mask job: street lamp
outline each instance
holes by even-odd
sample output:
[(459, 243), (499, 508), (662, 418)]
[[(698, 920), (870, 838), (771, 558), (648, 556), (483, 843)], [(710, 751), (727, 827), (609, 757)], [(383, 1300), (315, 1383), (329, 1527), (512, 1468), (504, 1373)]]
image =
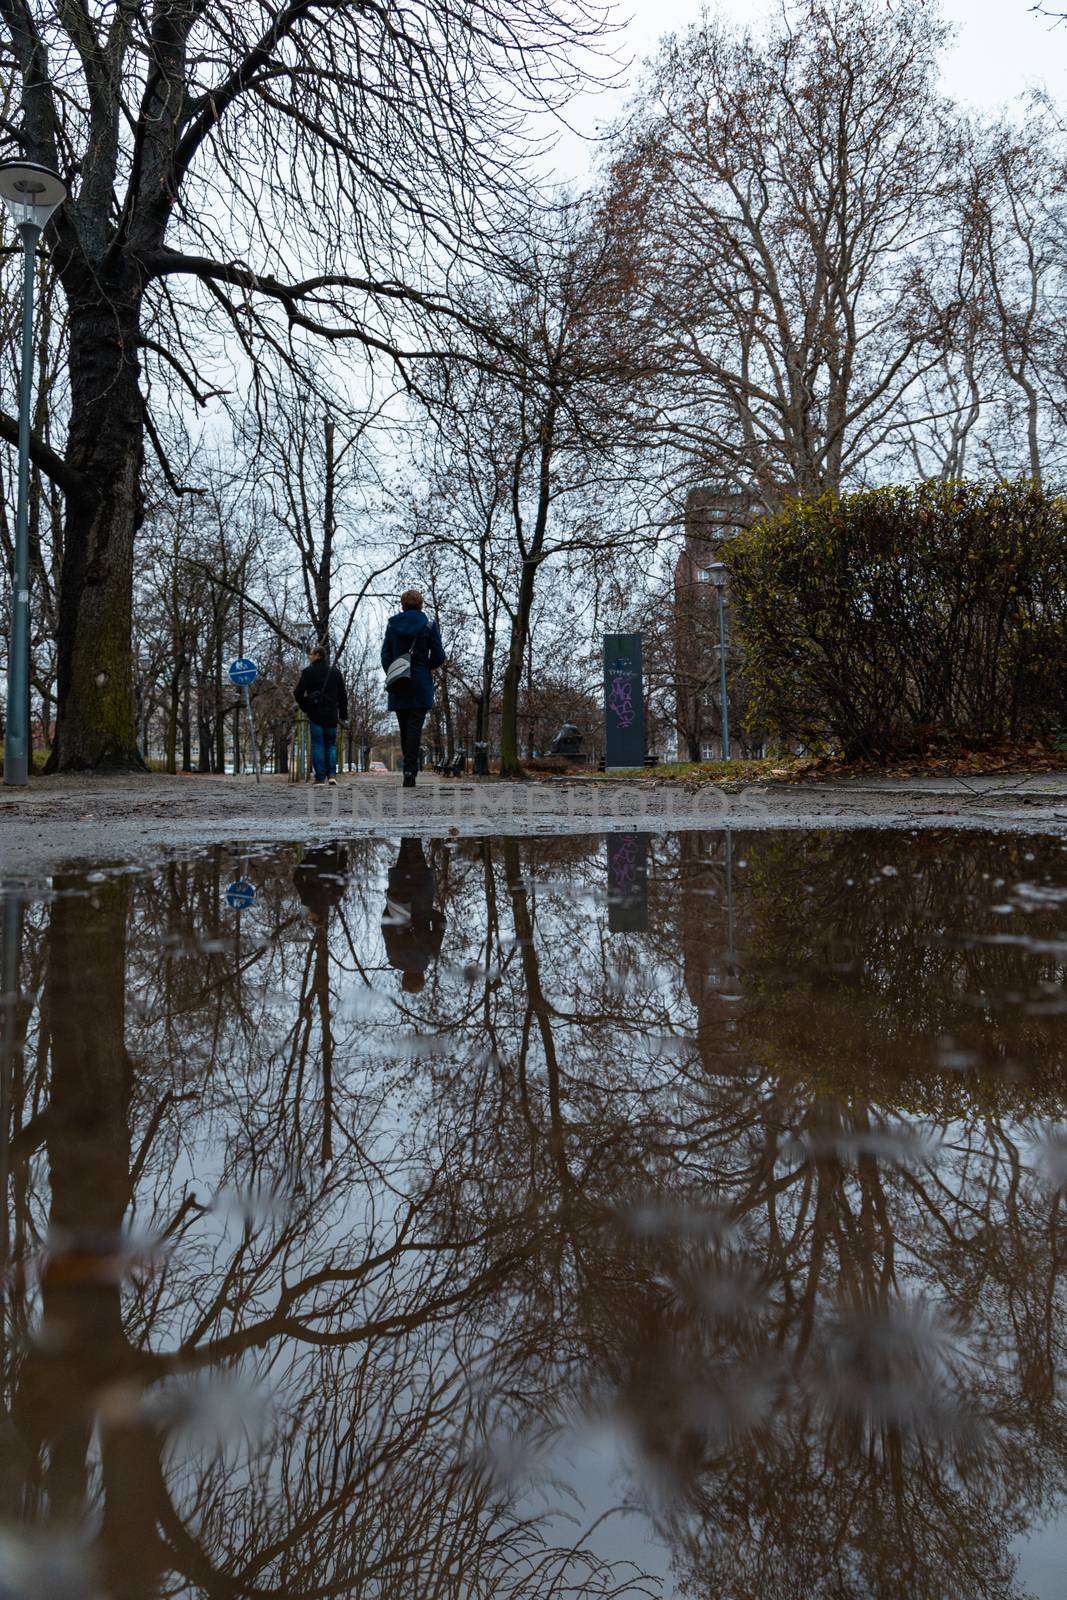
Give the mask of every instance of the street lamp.
[(719, 644), (722, 759), (730, 760), (729, 712), (727, 690), (725, 600), (724, 593), (726, 578), (726, 568), (722, 562), (714, 562), (709, 569), (711, 578), (717, 590), (718, 602), (720, 638)]
[(18, 161), (0, 164), (0, 195), (23, 241), (24, 259), (22, 348), (19, 407), (19, 458), (15, 544), (7, 689), (7, 714), (4, 762), (4, 783), (10, 786), (27, 784), (30, 744), (29, 715), (29, 613), (28, 508), (30, 411), (31, 407), (34, 255), (39, 236), (56, 209), (67, 197), (67, 187), (55, 172), (39, 164)]

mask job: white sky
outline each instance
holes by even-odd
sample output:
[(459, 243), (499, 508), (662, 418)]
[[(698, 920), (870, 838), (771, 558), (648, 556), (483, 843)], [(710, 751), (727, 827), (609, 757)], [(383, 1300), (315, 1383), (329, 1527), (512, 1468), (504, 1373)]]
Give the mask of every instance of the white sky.
[[(944, 57), (944, 88), (954, 98), (971, 106), (991, 111), (1009, 103), (1032, 86), (1043, 86), (1060, 101), (1067, 102), (1067, 23), (1058, 24), (1032, 13), (1030, 0), (941, 0), (940, 13), (958, 29), (955, 44)], [(701, 16), (701, 0), (620, 0), (616, 15), (632, 19), (617, 37), (613, 50), (620, 60), (634, 59), (625, 81), (634, 83), (641, 61), (650, 55), (662, 34), (682, 31)], [(628, 90), (583, 95), (570, 109), (569, 120), (586, 136), (622, 109)], [(564, 135), (552, 163), (563, 177), (579, 181), (591, 174), (596, 148), (581, 139)], [(778, 8), (774, 0), (719, 0), (706, 8), (740, 22), (756, 23)]]

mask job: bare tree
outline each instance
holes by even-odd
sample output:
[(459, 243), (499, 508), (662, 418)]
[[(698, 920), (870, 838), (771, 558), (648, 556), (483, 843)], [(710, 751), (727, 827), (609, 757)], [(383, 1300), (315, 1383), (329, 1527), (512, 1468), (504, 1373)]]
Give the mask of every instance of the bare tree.
[(279, 8), (256, 0), (132, 0), (94, 10), (65, 0), (2, 0), (0, 51), (21, 85), (21, 115), (4, 123), (10, 149), (68, 173), (75, 191), (47, 232), (69, 313), (69, 429), (63, 453), (37, 439), (34, 460), (65, 493), (66, 511), (58, 634), (58, 727), (53, 763), (60, 768), (135, 764), (130, 644), (134, 538), (141, 516), (141, 476), (146, 439), (179, 493), (141, 379), (165, 374), (199, 405), (213, 386), (201, 376), (229, 342), (253, 365), (270, 349), (315, 382), (313, 347), (341, 341), (382, 356), (404, 373), (423, 350), (448, 346), (441, 319), (452, 309), (431, 291), (444, 266), (484, 234), (491, 196), (510, 186), (529, 109), (559, 104), (582, 78), (582, 64), (603, 31), (603, 17), (581, 0), (418, 0), (400, 12), (346, 0), (289, 0)]
[(362, 480), (373, 493), (381, 488), (369, 436), (378, 415), (373, 408), (358, 416), (352, 406), (331, 406), (329, 400), (281, 382), (275, 385), (271, 403), (254, 428), (247, 429), (239, 445), (249, 464), (250, 490), (264, 500), (264, 522), (283, 530), (297, 559), (297, 580), (301, 588), (312, 637), (325, 644), (342, 646), (348, 630), (336, 615), (339, 605), (351, 596), (340, 592), (347, 557), (353, 554), (355, 526), (366, 515), (366, 492), (360, 493)]
[[(579, 202), (529, 217), (526, 229), (502, 245), (496, 278), (470, 285), (471, 318), (492, 324), (518, 357), (510, 372), (486, 372), (484, 353), (458, 378), (450, 375), (435, 409), (438, 432), (435, 471), (437, 497), (457, 489), (466, 513), (449, 539), (471, 569), (474, 604), (484, 629), (480, 695), (486, 700), (500, 619), (509, 629), (501, 685), (501, 772), (520, 775), (518, 722), (524, 675), (528, 666), (535, 596), (542, 571), (549, 565), (565, 566), (587, 614), (594, 615), (600, 588), (597, 573), (627, 541), (629, 531), (615, 519), (615, 481), (619, 472), (619, 415), (624, 402), (624, 373), (605, 327), (603, 307), (608, 241), (590, 226), (589, 207)], [(577, 634), (569, 641), (572, 653), (587, 642)]]
[(1022, 471), (1040, 487), (1046, 466), (1059, 459), (1058, 446), (1066, 414), (1063, 385), (1067, 367), (1067, 211), (1063, 199), (1063, 177), (1067, 169), (1062, 134), (1047, 106), (1037, 103), (1028, 119), (1017, 126), (1004, 121), (980, 132), (973, 155), (966, 197), (965, 219), (981, 275), (988, 337), (995, 356), (999, 392), (991, 396), (994, 424), (987, 431), (987, 450), (992, 462), (1007, 474)]
[(645, 428), (680, 453), (689, 482), (710, 478), (754, 493), (768, 506), (880, 470), (900, 453), (909, 427), (927, 406), (918, 379), (933, 365), (957, 308), (932, 294), (937, 255), (954, 248), (950, 205), (960, 149), (956, 122), (937, 92), (937, 55), (946, 33), (934, 14), (912, 5), (887, 8), (874, 0), (804, 0), (760, 39), (712, 19), (665, 43), (629, 120), (618, 129), (603, 206), (604, 226), (616, 240), (615, 310), (618, 335), (642, 368)]

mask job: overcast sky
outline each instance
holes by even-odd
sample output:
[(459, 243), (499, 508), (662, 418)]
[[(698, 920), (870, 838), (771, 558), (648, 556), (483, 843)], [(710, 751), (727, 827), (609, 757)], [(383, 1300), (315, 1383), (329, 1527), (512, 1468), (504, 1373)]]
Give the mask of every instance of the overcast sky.
[[(945, 56), (945, 89), (957, 100), (989, 110), (1010, 102), (1031, 86), (1042, 85), (1067, 105), (1067, 24), (1055, 24), (1032, 13), (1029, 0), (942, 0), (941, 12), (957, 29), (956, 43)], [(701, 0), (621, 0), (617, 15), (631, 19), (614, 47), (620, 59), (635, 58), (629, 77), (635, 78), (639, 62), (651, 54), (662, 34), (681, 31), (701, 16)], [(586, 96), (572, 107), (570, 119), (584, 134), (591, 134), (598, 123), (615, 116), (626, 98), (625, 92)], [(592, 146), (579, 139), (562, 138), (554, 162), (563, 176), (578, 180), (589, 174), (596, 154)], [(756, 22), (777, 7), (772, 0), (720, 0), (707, 8), (741, 22)]]

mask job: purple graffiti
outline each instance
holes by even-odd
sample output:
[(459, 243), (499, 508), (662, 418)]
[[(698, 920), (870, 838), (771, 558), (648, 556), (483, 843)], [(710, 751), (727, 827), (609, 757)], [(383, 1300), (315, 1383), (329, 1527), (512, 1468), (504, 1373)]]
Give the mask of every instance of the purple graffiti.
[(614, 714), (619, 728), (624, 729), (631, 727), (635, 719), (635, 711), (633, 701), (633, 686), (631, 680), (619, 676), (612, 679), (608, 703), (609, 708)]
[(614, 843), (611, 861), (611, 874), (614, 889), (625, 897), (632, 891), (637, 876), (638, 864), (637, 839), (628, 838)]

